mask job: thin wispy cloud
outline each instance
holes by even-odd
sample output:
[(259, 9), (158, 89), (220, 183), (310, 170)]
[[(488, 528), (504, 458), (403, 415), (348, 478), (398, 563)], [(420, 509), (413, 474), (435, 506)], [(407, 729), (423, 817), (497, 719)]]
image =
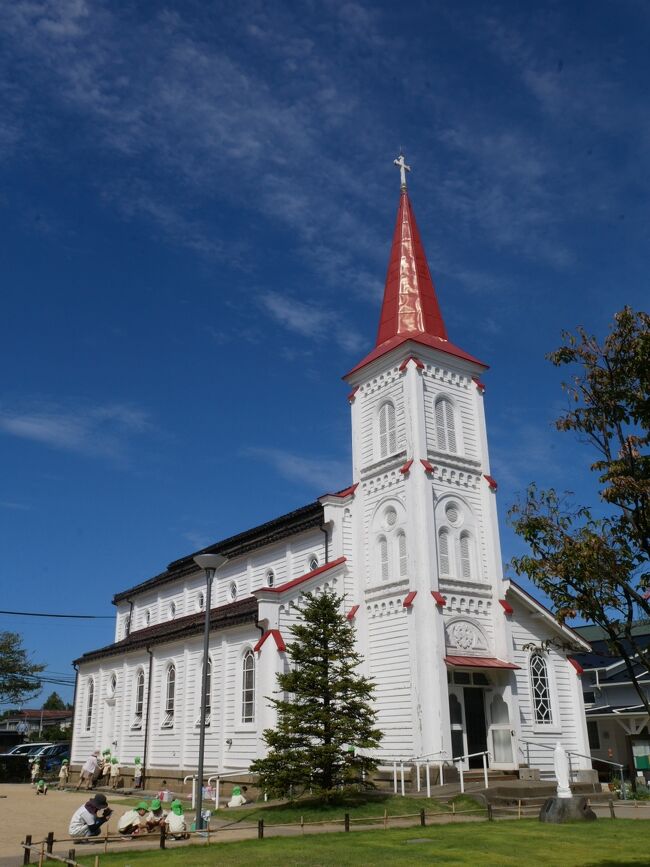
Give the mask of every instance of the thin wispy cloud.
[(339, 490), (349, 483), (350, 468), (347, 462), (339, 460), (311, 458), (285, 450), (267, 447), (251, 447), (244, 450), (245, 455), (255, 458), (268, 465), (280, 475), (290, 481), (306, 485), (311, 488), (319, 495), (329, 492)]
[(363, 340), (359, 333), (345, 324), (337, 313), (332, 310), (299, 301), (291, 297), (275, 292), (269, 292), (260, 296), (260, 303), (263, 309), (288, 330), (303, 337), (319, 341), (330, 340), (347, 352), (359, 352), (363, 346)]
[(0, 433), (47, 446), (56, 449), (84, 455), (102, 457), (120, 461), (126, 458), (130, 441), (152, 429), (147, 413), (137, 408), (122, 404), (110, 404), (72, 408), (50, 403), (39, 403), (20, 410), (0, 409)]
[(20, 511), (26, 511), (31, 509), (31, 506), (23, 503), (17, 502), (12, 501), (0, 500), (0, 508), (11, 510)]

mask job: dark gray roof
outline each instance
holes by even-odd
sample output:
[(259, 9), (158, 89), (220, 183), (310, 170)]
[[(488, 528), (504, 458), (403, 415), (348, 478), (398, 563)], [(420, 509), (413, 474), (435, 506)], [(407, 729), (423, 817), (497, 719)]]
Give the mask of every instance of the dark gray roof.
[(321, 502), (317, 501), (303, 507), (236, 535), (225, 539), (170, 563), (166, 570), (126, 590), (116, 593), (113, 598), (113, 605), (133, 595), (199, 571), (192, 558), (198, 553), (219, 553), (234, 558), (292, 535), (320, 526), (323, 521), (324, 510)]

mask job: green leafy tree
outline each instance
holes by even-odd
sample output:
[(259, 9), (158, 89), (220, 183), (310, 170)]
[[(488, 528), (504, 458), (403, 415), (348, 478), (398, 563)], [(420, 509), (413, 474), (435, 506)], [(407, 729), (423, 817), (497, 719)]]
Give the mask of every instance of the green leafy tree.
[(291, 628), (293, 640), (286, 649), (291, 663), (290, 671), (277, 675), (280, 698), (269, 699), (277, 710), (277, 729), (267, 729), (263, 734), (270, 751), (266, 757), (253, 763), (251, 770), (259, 774), (262, 788), (276, 795), (297, 794), (309, 788), (326, 799), (339, 787), (359, 783), (377, 764), (360, 751), (378, 747), (382, 734), (375, 726), (375, 713), (370, 704), (374, 688), (371, 681), (358, 673), (361, 658), (355, 648), (354, 628), (341, 613), (341, 598), (331, 591), (317, 595), (306, 594), (300, 622)]
[(40, 691), (41, 685), (38, 676), (46, 666), (30, 662), (26, 651), (22, 645), (22, 640), (19, 634), (11, 632), (0, 632), (0, 701), (5, 703), (18, 704), (27, 700)]
[(63, 700), (55, 690), (47, 698), (43, 704), (41, 709), (48, 710), (65, 710), (66, 706)]
[(560, 621), (577, 614), (603, 628), (612, 652), (621, 658), (643, 704), (650, 711), (650, 702), (639, 681), (650, 672), (650, 647), (644, 647), (635, 634), (635, 623), (650, 620), (650, 600), (647, 593), (650, 582), (650, 376), (650, 315), (626, 307), (616, 314), (612, 329), (602, 343), (579, 328), (575, 336), (564, 331), (564, 345), (548, 356), (555, 366), (571, 365), (576, 369), (572, 379), (563, 386), (569, 397), (569, 409), (556, 421), (557, 430), (575, 432), (596, 455), (590, 467), (598, 478), (600, 506), (573, 505), (569, 495), (559, 495), (554, 489), (540, 490), (533, 484), (528, 488), (525, 498), (511, 509), (510, 517), (515, 530), (529, 545), (530, 553), (512, 560), (517, 573), (526, 575), (551, 598)]

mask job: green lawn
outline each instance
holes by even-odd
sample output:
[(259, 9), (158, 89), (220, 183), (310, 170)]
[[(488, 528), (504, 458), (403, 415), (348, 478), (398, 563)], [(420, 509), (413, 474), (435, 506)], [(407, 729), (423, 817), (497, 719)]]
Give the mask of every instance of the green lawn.
[[(432, 827), (310, 835), (305, 837), (278, 838), (178, 848), (174, 851), (124, 852), (100, 856), (100, 867), (212, 867), (217, 864), (240, 867), (281, 865), (285, 867), (337, 867), (356, 864), (402, 864), (409, 860), (418, 864), (477, 865), (484, 867), (502, 867), (506, 865), (533, 867), (619, 867), (626, 865), (648, 865), (650, 848), (648, 843), (647, 824), (644, 820), (600, 819), (595, 823), (580, 823), (557, 826), (541, 824), (534, 820), (468, 823)], [(90, 851), (88, 857), (81, 857), (81, 863), (92, 866), (95, 854)]]

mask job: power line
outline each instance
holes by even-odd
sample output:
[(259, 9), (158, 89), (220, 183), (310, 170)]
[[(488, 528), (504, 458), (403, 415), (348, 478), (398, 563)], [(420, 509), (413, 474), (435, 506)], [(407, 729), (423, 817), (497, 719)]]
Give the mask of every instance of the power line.
[(0, 615), (26, 616), (35, 617), (57, 618), (78, 619), (114, 619), (114, 615), (90, 615), (70, 614), (48, 613), (0, 610)]

